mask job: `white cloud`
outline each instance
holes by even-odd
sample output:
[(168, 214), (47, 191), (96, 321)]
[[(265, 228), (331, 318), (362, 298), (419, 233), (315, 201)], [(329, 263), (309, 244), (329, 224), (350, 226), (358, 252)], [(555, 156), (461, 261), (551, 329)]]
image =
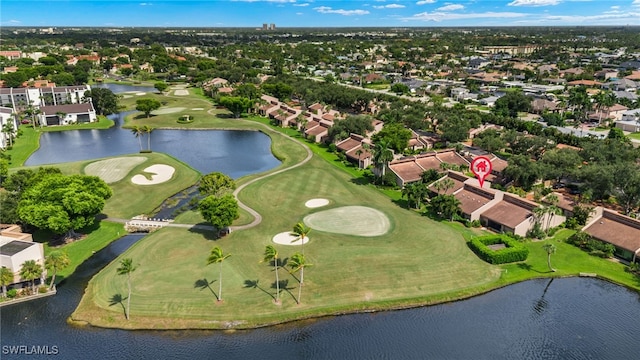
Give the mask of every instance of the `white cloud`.
[(402, 19), (404, 20), (417, 21), (432, 21), (436, 22), (452, 20), (470, 19), (493, 18), (513, 18), (526, 17), (528, 14), (511, 12), (495, 12), (473, 13), (458, 13), (436, 12), (428, 13), (430, 12), (424, 12), (422, 13), (416, 14), (411, 17)]
[(638, 6), (640, 6), (640, 0), (634, 0), (631, 5)]
[(557, 5), (562, 1), (560, 0), (515, 0), (510, 3), (508, 3), (508, 6), (544, 6)]
[(293, 4), (293, 6), (301, 7), (305, 7), (311, 5), (308, 3), (302, 3), (300, 4)]
[(420, 0), (422, 1), (418, 1), (417, 0), (416, 5), (420, 5), (431, 4), (436, 2), (436, 0)]
[(459, 4), (450, 4), (436, 9), (436, 11), (451, 11), (464, 9), (464, 6)]
[(153, 4), (151, 3), (141, 3), (138, 5), (143, 6), (150, 6)]
[(12, 24), (21, 24), (22, 22), (18, 20), (12, 19), (8, 21), (5, 23)]
[(576, 23), (605, 22), (608, 20), (614, 20), (618, 21), (622, 19), (629, 19), (633, 20), (637, 23), (640, 18), (640, 13), (636, 12), (610, 12), (599, 15), (591, 15), (587, 16), (577, 15), (557, 15), (547, 16), (542, 19), (546, 20), (557, 21), (561, 21), (564, 23), (570, 23), (574, 24)]
[(617, 10), (621, 7), (619, 6), (611, 6), (611, 9), (616, 10)]
[(357, 15), (365, 15), (370, 13), (369, 11), (365, 10), (354, 10), (334, 9), (330, 7), (322, 6), (321, 7), (317, 7), (313, 9), (317, 11), (317, 12), (325, 14), (337, 14), (346, 16)]
[(296, 15), (303, 15), (303, 13), (301, 12), (297, 12)]
[(373, 7), (373, 8), (378, 9), (382, 9), (386, 8), (390, 9), (405, 8), (405, 6), (400, 4), (388, 4), (390, 5), (374, 6)]

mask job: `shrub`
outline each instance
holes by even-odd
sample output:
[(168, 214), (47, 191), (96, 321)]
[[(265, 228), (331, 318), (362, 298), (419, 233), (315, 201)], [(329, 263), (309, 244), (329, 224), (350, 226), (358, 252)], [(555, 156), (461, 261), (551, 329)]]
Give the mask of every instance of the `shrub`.
[(178, 118), (177, 122), (183, 124), (191, 123), (194, 121), (193, 117), (187, 114), (183, 115), (182, 115)]
[(7, 297), (12, 299), (16, 297), (18, 293), (19, 292), (15, 289), (9, 289), (7, 292)]
[[(469, 241), (468, 245), (480, 258), (489, 263), (494, 264), (500, 264), (527, 260), (529, 250), (516, 240), (506, 235), (492, 235), (488, 236), (478, 237)], [(492, 250), (487, 246), (496, 244), (504, 244), (506, 248), (498, 250)]]
[(615, 251), (615, 247), (611, 244), (595, 239), (588, 234), (583, 232), (577, 232), (566, 240), (568, 243), (578, 247), (592, 255), (605, 258), (612, 258)]
[(38, 292), (41, 294), (47, 293), (48, 291), (48, 287), (46, 286), (41, 286), (38, 288)]

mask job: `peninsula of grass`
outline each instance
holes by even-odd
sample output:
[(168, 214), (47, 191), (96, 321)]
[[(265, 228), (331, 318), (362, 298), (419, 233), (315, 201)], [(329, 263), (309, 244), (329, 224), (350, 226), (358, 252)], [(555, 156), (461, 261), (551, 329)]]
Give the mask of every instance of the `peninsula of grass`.
[(67, 125), (44, 126), (39, 129), (43, 132), (53, 132), (71, 130), (78, 130), (101, 129), (106, 129), (110, 128), (114, 126), (114, 121), (110, 119), (105, 116), (98, 116), (96, 122), (82, 123), (73, 124)]
[(6, 154), (10, 156), (9, 168), (14, 168), (21, 167), (26, 161), (39, 147), (39, 138), (40, 132), (29, 125), (24, 124), (20, 126), (20, 135), (15, 139), (11, 148), (6, 150)]

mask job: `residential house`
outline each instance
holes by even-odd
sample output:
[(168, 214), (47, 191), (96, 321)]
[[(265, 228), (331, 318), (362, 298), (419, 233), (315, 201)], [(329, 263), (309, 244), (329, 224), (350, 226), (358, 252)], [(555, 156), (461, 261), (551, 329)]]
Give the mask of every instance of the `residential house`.
[(615, 122), (616, 126), (624, 131), (633, 132), (640, 132), (640, 109), (636, 109), (630, 110), (624, 112), (621, 119)]
[(540, 114), (546, 111), (552, 112), (556, 112), (560, 110), (555, 102), (540, 98), (537, 98), (531, 101), (531, 108), (533, 113)]
[(640, 61), (636, 60), (632, 60), (634, 61), (628, 61), (621, 63), (619, 67), (622, 69), (629, 69), (636, 70), (640, 70)]
[(437, 152), (431, 152), (403, 158), (390, 162), (387, 167), (391, 172), (395, 174), (396, 179), (396, 183), (399, 187), (403, 187), (409, 183), (421, 180), (421, 175), (426, 171), (431, 169), (439, 171), (446, 165), (469, 166), (469, 162), (452, 149), (448, 149)]
[(52, 86), (44, 87), (22, 88), (0, 88), (0, 106), (12, 107), (15, 110), (22, 109), (30, 105), (37, 107), (44, 105), (58, 105), (66, 103), (78, 103), (83, 101), (85, 92), (91, 89), (89, 85), (80, 85), (78, 86), (62, 86), (58, 87)]
[(624, 106), (619, 104), (612, 105), (613, 106), (597, 110), (588, 114), (589, 120), (598, 122), (599, 123), (608, 122), (609, 119), (614, 121), (621, 120), (624, 113), (628, 108)]
[(611, 210), (605, 209), (601, 207), (596, 207), (595, 212), (590, 221), (582, 230), (596, 239), (611, 244), (616, 248), (615, 255), (623, 259), (630, 261), (637, 261), (640, 254), (640, 220), (619, 214)]
[(13, 116), (14, 112), (12, 108), (6, 107), (0, 107), (0, 129), (5, 129), (6, 124), (12, 124), (13, 133), (5, 132), (4, 131), (0, 132), (0, 149), (6, 149), (11, 143), (12, 145), (12, 140), (9, 139), (14, 137), (17, 132), (18, 126), (17, 120), (15, 116)]
[(638, 95), (635, 93), (627, 91), (613, 91), (613, 93), (619, 101), (621, 99), (626, 99), (632, 102), (636, 101), (638, 99)]
[(6, 51), (0, 51), (0, 56), (5, 57), (10, 60), (16, 60), (21, 58), (22, 56), (22, 52), (17, 50), (10, 50)]
[[(14, 276), (11, 284), (16, 284), (26, 281), (20, 278), (20, 271), (24, 262), (30, 260), (34, 260), (39, 264), (44, 267), (44, 248), (42, 243), (33, 242), (31, 235), (22, 233), (19, 226), (15, 225), (2, 225), (3, 228), (0, 231), (0, 266), (6, 267), (13, 272)], [(46, 271), (43, 271), (40, 281), (41, 284), (46, 277)]]
[(95, 122), (97, 119), (96, 113), (94, 108), (92, 102), (83, 103), (69, 104), (50, 106), (41, 106), (38, 116), (41, 125), (47, 126), (54, 125), (67, 125), (71, 124)]
[(623, 78), (606, 84), (606, 86), (610, 89), (617, 91), (621, 91), (634, 92), (638, 90), (639, 87), (640, 89), (640, 84), (637, 82), (629, 79)]
[(371, 145), (366, 137), (356, 134), (350, 134), (349, 138), (343, 140), (337, 143), (336, 144), (337, 149), (343, 152), (349, 161), (357, 163), (360, 168), (366, 168), (372, 165), (372, 152), (370, 151)]

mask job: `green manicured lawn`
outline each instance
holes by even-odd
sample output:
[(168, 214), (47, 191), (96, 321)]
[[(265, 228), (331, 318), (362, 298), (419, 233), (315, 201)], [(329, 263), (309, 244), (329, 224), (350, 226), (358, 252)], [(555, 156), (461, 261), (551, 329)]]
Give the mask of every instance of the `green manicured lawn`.
[(9, 167), (14, 168), (22, 166), (27, 159), (39, 148), (39, 131), (34, 129), (31, 125), (20, 125), (20, 136), (15, 139), (12, 148), (6, 151), (7, 154), (11, 156)]
[(114, 126), (114, 121), (109, 119), (105, 116), (98, 116), (98, 120), (97, 122), (77, 124), (70, 125), (50, 126), (42, 127), (41, 130), (43, 132), (52, 132), (70, 130), (100, 129), (106, 129)]
[(635, 132), (637, 133), (632, 133), (627, 135), (627, 137), (632, 138), (630, 139), (640, 140), (640, 132)]
[(53, 248), (45, 242), (45, 256), (55, 250), (61, 250), (67, 253), (70, 259), (70, 265), (56, 274), (56, 284), (73, 273), (78, 266), (96, 252), (103, 248), (126, 233), (122, 224), (107, 222), (100, 222), (87, 229), (82, 229), (77, 232), (82, 233), (86, 233), (86, 237), (75, 242)]
[[(123, 321), (121, 308), (108, 305), (114, 294), (123, 294), (126, 290), (124, 277), (114, 275), (119, 261), (109, 265), (92, 280), (80, 305), (72, 317), (103, 326), (205, 328), (224, 328), (232, 321), (241, 321), (233, 327), (245, 327), (346, 311), (400, 307), (412, 304), (448, 300), (464, 294), (473, 293), (474, 288), (497, 281), (499, 268), (482, 262), (468, 249), (462, 236), (451, 226), (436, 222), (398, 206), (372, 186), (356, 184), (350, 181), (350, 175), (315, 156), (310, 162), (302, 166), (256, 182), (240, 193), (240, 198), (263, 215), (263, 222), (255, 228), (236, 232), (212, 242), (210, 235), (166, 227), (141, 241), (121, 256), (133, 258), (140, 265), (133, 276), (132, 319), (128, 322)], [(314, 231), (310, 235), (312, 240), (304, 247), (309, 263), (315, 264), (305, 272), (302, 305), (296, 305), (293, 296), (297, 290), (297, 283), (294, 277), (281, 270), (281, 278), (288, 281), (288, 289), (282, 292), (282, 306), (275, 306), (272, 301), (274, 274), (270, 265), (260, 262), (265, 248), (275, 234), (289, 230), (306, 215), (325, 208), (311, 209), (304, 207), (305, 200), (317, 197), (331, 199), (330, 208), (347, 205), (364, 205), (380, 210), (389, 217), (393, 229), (383, 236), (369, 238)], [(197, 281), (205, 278), (210, 282), (217, 279), (217, 267), (205, 265), (206, 256), (214, 245), (233, 255), (224, 264), (223, 293), (224, 303), (216, 305), (215, 298), (209, 289), (196, 286)], [(283, 258), (290, 257), (299, 247), (276, 245)], [(211, 288), (217, 292), (217, 282), (212, 282)]]

